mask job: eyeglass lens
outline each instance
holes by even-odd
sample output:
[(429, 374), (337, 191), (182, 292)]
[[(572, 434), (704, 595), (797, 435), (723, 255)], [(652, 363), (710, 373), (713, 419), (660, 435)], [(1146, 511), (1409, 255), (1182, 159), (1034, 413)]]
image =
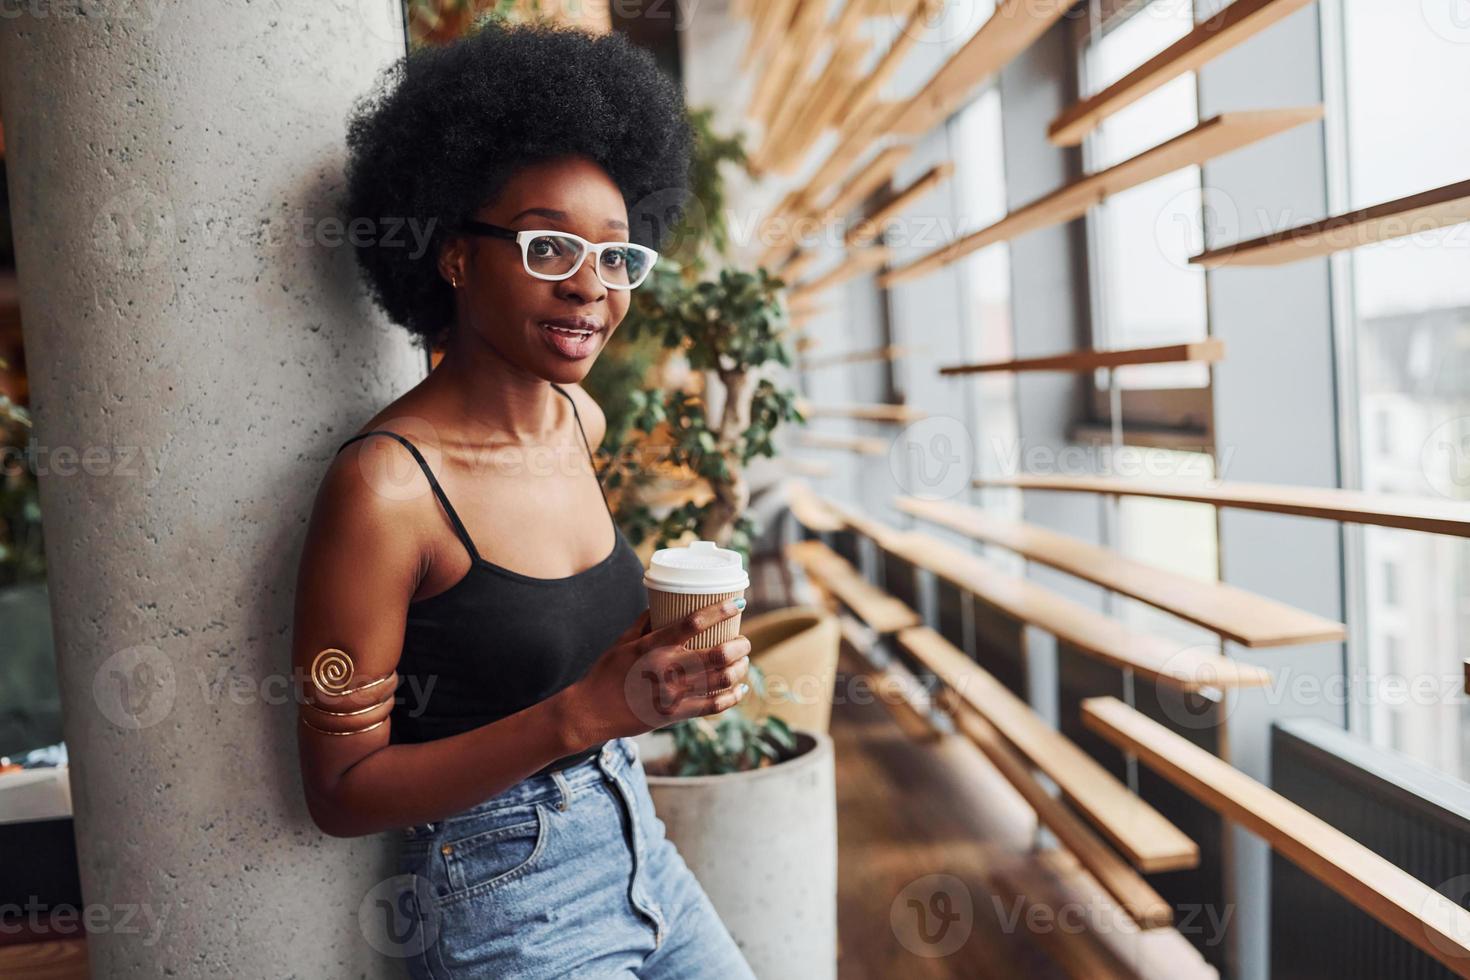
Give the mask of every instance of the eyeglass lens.
[[(535, 237), (528, 243), (526, 255), (531, 271), (539, 274), (558, 276), (568, 273), (581, 256), (583, 246), (576, 240), (568, 237), (548, 234)], [(637, 286), (646, 275), (651, 264), (649, 255), (640, 249), (614, 247), (603, 250), (597, 271), (604, 283), (615, 286)]]

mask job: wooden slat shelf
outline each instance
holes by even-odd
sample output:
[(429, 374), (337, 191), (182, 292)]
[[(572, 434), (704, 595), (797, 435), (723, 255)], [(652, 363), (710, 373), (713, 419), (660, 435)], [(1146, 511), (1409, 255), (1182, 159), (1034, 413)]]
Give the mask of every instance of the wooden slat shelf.
[(1087, 210), (1108, 197), (1189, 166), (1205, 162), (1322, 117), (1321, 105), (1299, 108), (1223, 113), (1204, 121), (1191, 130), (1098, 173), (1087, 175), (1007, 215), (996, 223), (962, 237), (881, 275), (878, 281), (884, 287), (919, 278), (987, 246), (1081, 217)]
[(978, 600), (1017, 621), (1043, 629), (1083, 653), (1117, 667), (1130, 669), (1158, 684), (1188, 690), (1266, 686), (1273, 680), (1269, 670), (1131, 629), (1116, 620), (1063, 597), (1027, 579), (1004, 573), (987, 560), (922, 532), (898, 530), (840, 502), (819, 496), (803, 485), (814, 506), (871, 540), (880, 548), (974, 596)]
[(802, 525), (815, 532), (831, 532), (841, 530), (844, 526), (842, 517), (822, 499), (814, 493), (804, 481), (795, 479), (785, 481), (788, 505), (793, 514)]
[(844, 186), (829, 205), (822, 209), (824, 220), (839, 221), (855, 207), (888, 181), (900, 165), (912, 154), (914, 147), (909, 144), (896, 144), (883, 149)]
[(907, 208), (953, 174), (955, 164), (947, 161), (933, 167), (877, 208), (870, 214), (862, 218), (845, 233), (844, 244), (850, 247), (867, 244), (881, 233), (884, 223)]
[(998, 546), (1126, 596), (1140, 600), (1251, 648), (1343, 640), (1346, 629), (1337, 623), (1225, 584), (1187, 577), (1125, 557), (1114, 552), (1043, 528), (999, 519), (973, 506), (901, 496), (895, 503), (898, 508), (917, 517)]
[(1082, 702), (1083, 724), (1122, 750), (1136, 754), (1142, 763), (1225, 818), (1261, 837), (1277, 852), (1460, 976), (1470, 976), (1470, 912), (1322, 819), (1113, 697), (1089, 698)]
[(1198, 846), (1062, 734), (1051, 727), (1017, 696), (927, 625), (899, 630), (896, 641), (944, 682), (968, 706), (992, 725), (1020, 754), (1054, 781), (1069, 801), (1095, 825), (1134, 866), (1148, 874), (1198, 866)]
[(789, 292), (793, 304), (845, 283), (850, 280), (873, 271), (891, 260), (893, 252), (888, 247), (879, 245), (860, 249), (850, 252), (843, 262), (828, 272), (808, 282), (800, 284)]
[(927, 570), (1012, 619), (1040, 628), (1087, 655), (1118, 668), (1129, 669), (1157, 684), (1192, 691), (1208, 688), (1238, 688), (1270, 685), (1273, 676), (1268, 670), (1129, 628), (1118, 621), (1023, 578), (1006, 574), (984, 559), (920, 532), (903, 532), (885, 537), (879, 544), (915, 566)]
[(1081, 372), (1132, 365), (1191, 362), (1214, 363), (1224, 359), (1225, 348), (1222, 340), (1210, 338), (1201, 341), (1145, 348), (1076, 351), (1064, 354), (941, 367), (940, 375), (961, 375), (992, 372), (1016, 373), (1042, 371)]
[(822, 461), (789, 456), (780, 457), (780, 464), (786, 471), (800, 476), (820, 478), (832, 475), (833, 469), (830, 463)]
[(884, 403), (840, 405), (836, 404), (814, 404), (799, 398), (794, 405), (804, 417), (811, 418), (828, 417), (857, 419), (869, 421), (892, 423), (905, 423), (926, 418), (928, 413), (910, 406)]
[(862, 455), (884, 455), (888, 452), (890, 444), (888, 440), (874, 437), (846, 436), (808, 432), (802, 434), (798, 440), (800, 444), (809, 447), (848, 451)]
[(921, 137), (942, 123), (974, 97), (983, 84), (1029, 47), (1067, 13), (1070, 5), (1063, 3), (1035, 3), (1030, 0), (1001, 0), (989, 18), (961, 48), (955, 52), (893, 119), (893, 132), (897, 135)]
[(849, 352), (805, 360), (801, 366), (807, 370), (838, 365), (874, 361), (894, 361), (918, 350), (919, 348), (892, 345), (870, 350)]
[(1403, 198), (1207, 251), (1191, 258), (1190, 262), (1207, 268), (1273, 266), (1332, 254), (1435, 229), (1453, 226), (1470, 221), (1470, 179)]
[(1062, 112), (1049, 126), (1049, 139), (1058, 146), (1076, 146), (1106, 118), (1181, 75), (1198, 68), (1307, 5), (1312, 0), (1236, 0), (1227, 7), (1197, 24), (1192, 31), (1125, 76), (1094, 95), (1078, 102)]
[(787, 544), (785, 552), (786, 557), (802, 568), (805, 573), (831, 593), (879, 635), (895, 632), (922, 622), (911, 608), (869, 582), (843, 558), (820, 541), (808, 540)]
[(835, 22), (835, 26), (818, 39), (818, 48), (830, 48), (828, 59), (819, 76), (802, 90), (800, 96), (786, 100), (764, 139), (771, 149), (767, 155), (764, 147), (757, 163), (768, 163), (773, 169), (789, 171), (839, 115), (844, 95), (852, 90), (859, 80), (873, 39), (853, 35), (861, 23), (860, 13), (853, 4), (847, 4)]
[(1139, 926), (1146, 929), (1168, 926), (1172, 921), (1172, 907), (1063, 803), (1046, 790), (1034, 776), (1029, 767), (1008, 745), (992, 725), (968, 705), (961, 705), (952, 713), (957, 729), (980, 750), (1032, 808), (1041, 824), (1049, 828), (1057, 838)]
[[(887, 55), (838, 115), (846, 124), (839, 129), (836, 148), (811, 176), (807, 184), (782, 203), (793, 210), (803, 202), (812, 207), (848, 172), (874, 141), (888, 134), (907, 140), (925, 135), (968, 102), (991, 76), (995, 75), (1065, 15), (1067, 4), (1035, 4), (1027, 0), (1003, 0), (965, 45), (955, 52), (914, 97), (887, 102), (878, 101), (878, 90), (886, 75), (898, 65)], [(921, 27), (912, 20), (899, 35), (919, 37)], [(934, 11), (921, 6), (914, 11), (915, 18)], [(784, 217), (788, 207), (782, 207), (772, 217)], [(895, 13), (889, 9), (883, 16), (891, 19)]]
[(1130, 629), (1124, 624), (1025, 579), (1005, 573), (984, 559), (917, 530), (898, 530), (857, 510), (803, 488), (816, 506), (913, 566), (935, 575), (1014, 620), (1043, 629), (1085, 654), (1117, 667), (1125, 667), (1159, 684), (1194, 692), (1204, 688), (1259, 688), (1273, 681), (1269, 670)]
[(913, 675), (897, 663), (880, 664), (873, 654), (873, 642), (864, 625), (849, 615), (838, 610), (837, 615), (840, 634), (855, 654), (871, 684), (896, 724), (908, 737), (916, 741), (932, 741), (943, 737), (946, 733), (937, 728), (933, 720), (933, 704), (928, 692)]
[(1422, 497), (1379, 494), (1343, 489), (1237, 482), (1188, 483), (1179, 481), (1147, 480), (1100, 476), (1024, 475), (1015, 477), (975, 479), (975, 485), (1050, 491), (1112, 494), (1204, 503), (1221, 507), (1291, 515), (1465, 537), (1470, 537), (1470, 503)]

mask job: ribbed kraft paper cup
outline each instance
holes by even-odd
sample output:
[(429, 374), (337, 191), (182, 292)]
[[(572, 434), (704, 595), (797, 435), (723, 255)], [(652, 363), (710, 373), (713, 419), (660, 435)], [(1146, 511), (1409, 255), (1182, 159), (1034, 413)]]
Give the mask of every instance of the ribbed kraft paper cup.
[[(683, 547), (655, 550), (643, 580), (648, 596), (650, 615), (650, 630), (656, 630), (700, 608), (743, 596), (749, 585), (749, 579), (739, 552), (718, 547), (714, 541), (700, 540)], [(691, 650), (708, 649), (738, 636), (741, 612), (688, 639), (684, 645)]]

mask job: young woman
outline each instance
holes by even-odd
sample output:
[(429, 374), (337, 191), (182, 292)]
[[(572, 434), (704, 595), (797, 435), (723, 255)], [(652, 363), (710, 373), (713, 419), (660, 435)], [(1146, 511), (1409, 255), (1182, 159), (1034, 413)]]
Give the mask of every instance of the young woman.
[(398, 830), (402, 840), (400, 908), (409, 908), (416, 928), (400, 947), (415, 977), (751, 977), (750, 969), (654, 813), (632, 736), (677, 720), (725, 710), (744, 696), (750, 644), (743, 635), (708, 651), (688, 651), (683, 642), (736, 612), (737, 605), (712, 605), (650, 632), (642, 563), (612, 519), (591, 455), (604, 433), (603, 413), (578, 384), (617, 329), (660, 244), (639, 202), (675, 200), (685, 191), (691, 139), (676, 86), (619, 34), (597, 37), (566, 29), (490, 26), (451, 46), (411, 54), (353, 111), (346, 211), (359, 222), (353, 241), (374, 297), (392, 319), (445, 355), (424, 381), (383, 409), (342, 445), (325, 474), (313, 510), (298, 581), (292, 657), (301, 684), (299, 742), (306, 797), (315, 822), (334, 837)]

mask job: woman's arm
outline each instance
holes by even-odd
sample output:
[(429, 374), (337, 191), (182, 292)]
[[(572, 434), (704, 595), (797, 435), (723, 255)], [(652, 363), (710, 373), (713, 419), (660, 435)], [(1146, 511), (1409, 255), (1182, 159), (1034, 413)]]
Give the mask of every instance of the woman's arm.
[[(373, 469), (376, 452), (407, 454), (404, 448), (383, 437), (348, 446), (334, 459), (315, 502), (298, 576), (293, 643), (293, 669), (297, 684), (299, 749), (307, 805), (317, 826), (331, 836), (352, 837), (441, 819), (493, 796), (555, 760), (614, 737), (636, 734), (684, 718), (724, 711), (744, 694), (735, 687), (748, 670), (749, 641), (742, 636), (707, 651), (687, 651), (682, 642), (735, 613), (733, 605), (709, 606), (659, 630), (647, 633), (647, 610), (579, 682), (522, 711), (461, 734), (424, 743), (390, 745), (391, 713), (408, 607), (430, 560), (418, 542), (430, 541), (432, 520), (443, 520), (427, 480), (415, 466), (412, 481), (400, 478), (405, 469)], [(628, 677), (649, 679), (634, 688), (648, 705), (628, 702)], [(404, 689), (395, 696), (409, 699), (425, 693)]]
[[(469, 732), (423, 744), (389, 745), (392, 709), (408, 605), (428, 567), (426, 522), (437, 516), (438, 503), (422, 473), (414, 468), (412, 481), (401, 478), (406, 450), (384, 436), (347, 446), (334, 460), (317, 495), (299, 569), (292, 640), (300, 757), (308, 809), (320, 829), (334, 836), (357, 836), (442, 818), (498, 793), (553, 760), (584, 748), (565, 713), (566, 697), (558, 696)], [(399, 469), (373, 468), (395, 452)], [(404, 686), (397, 699), (424, 695)]]

